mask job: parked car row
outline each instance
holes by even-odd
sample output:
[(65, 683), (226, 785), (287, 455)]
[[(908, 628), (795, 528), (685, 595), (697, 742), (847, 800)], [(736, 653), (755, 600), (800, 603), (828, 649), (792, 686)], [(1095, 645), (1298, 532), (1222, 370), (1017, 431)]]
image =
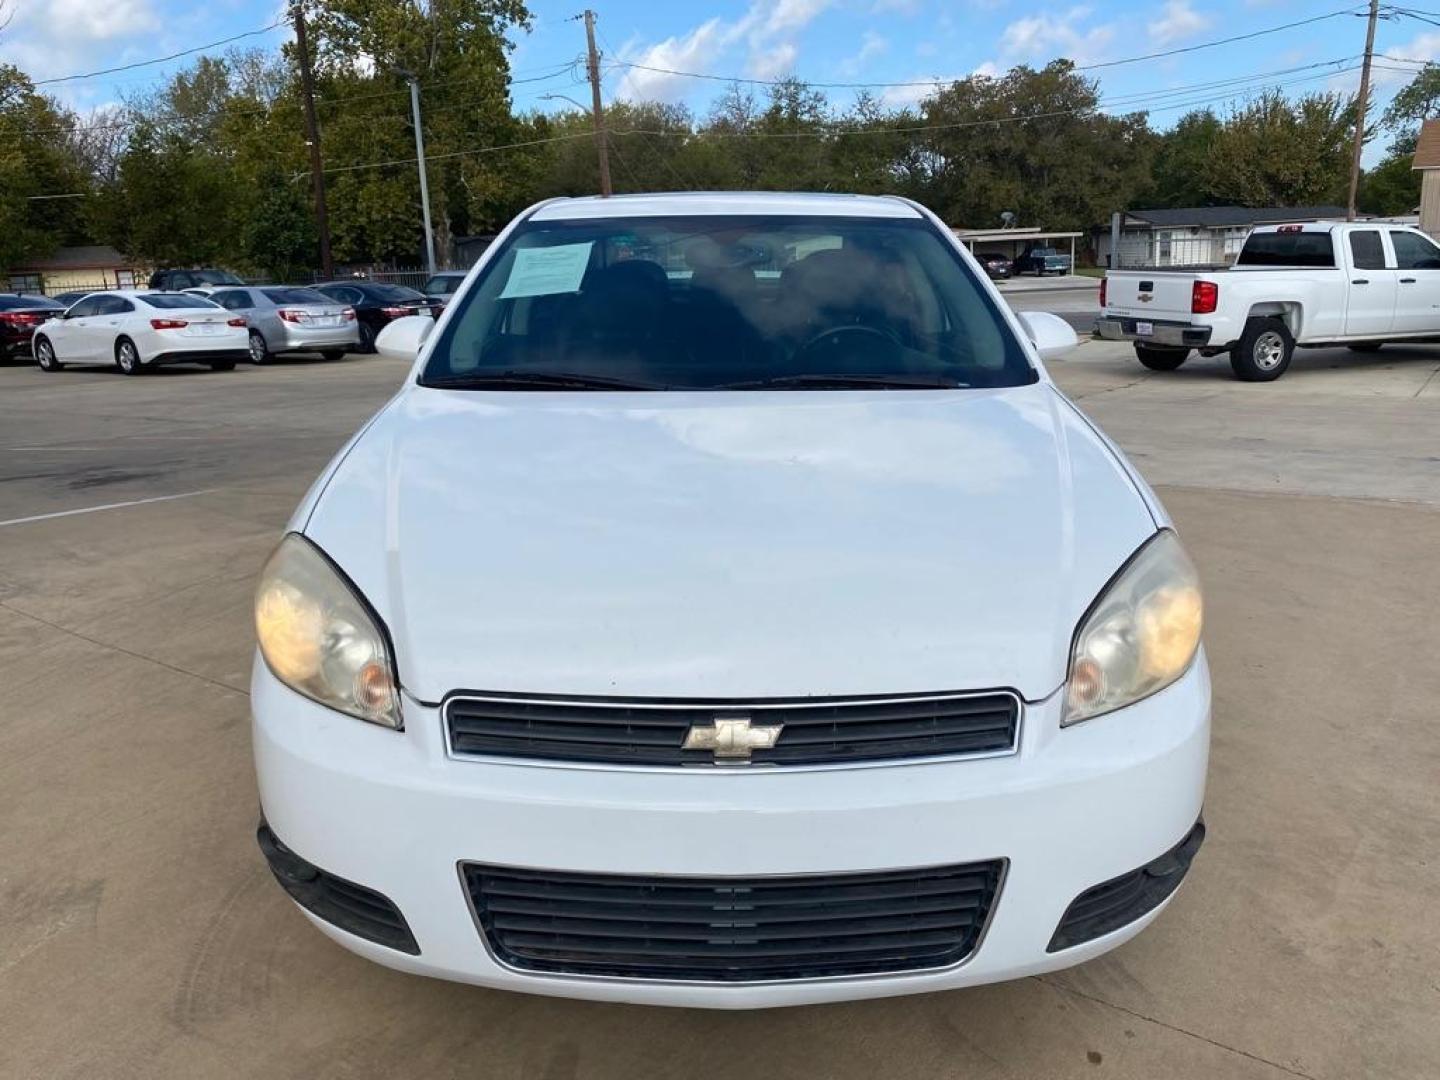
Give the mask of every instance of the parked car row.
[(440, 295), (432, 297), (402, 286), (360, 279), (329, 282), (313, 286), (249, 285), (225, 270), (157, 271), (150, 290), (127, 289), (66, 293), (52, 298), (20, 294), (0, 295), (0, 359), (33, 357), (44, 371), (57, 371), (69, 364), (111, 364), (131, 375), (165, 364), (197, 363), (228, 371), (243, 359), (260, 365), (283, 353), (312, 352), (334, 361), (348, 352), (373, 352), (376, 334), (393, 319), (420, 314), (436, 317), (443, 311), (449, 273), (431, 278)]

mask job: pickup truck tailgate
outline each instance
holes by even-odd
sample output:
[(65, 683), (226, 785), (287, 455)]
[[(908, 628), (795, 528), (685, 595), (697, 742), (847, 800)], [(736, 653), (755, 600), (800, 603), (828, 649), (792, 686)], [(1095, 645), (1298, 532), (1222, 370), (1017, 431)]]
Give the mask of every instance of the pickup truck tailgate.
[(1196, 275), (1176, 272), (1112, 271), (1107, 274), (1106, 299), (1106, 312), (1156, 320), (1188, 321), (1191, 314), (1192, 291)]

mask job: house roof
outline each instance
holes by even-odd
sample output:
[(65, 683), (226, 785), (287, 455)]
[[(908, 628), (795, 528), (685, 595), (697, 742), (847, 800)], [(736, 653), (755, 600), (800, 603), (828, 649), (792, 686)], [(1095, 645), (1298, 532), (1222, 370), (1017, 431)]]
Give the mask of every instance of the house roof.
[(1261, 224), (1309, 221), (1346, 217), (1345, 207), (1321, 205), (1323, 206), (1251, 208), (1235, 206), (1146, 209), (1125, 211), (1128, 219), (1166, 228), (1198, 226), (1212, 228), (1250, 226)]
[(29, 271), (52, 272), (72, 270), (129, 269), (135, 265), (109, 245), (84, 245), (58, 248), (48, 256), (27, 260), (12, 266), (13, 271)]
[(1412, 165), (1412, 169), (1421, 170), (1440, 168), (1440, 120), (1431, 119), (1423, 122), (1418, 137)]

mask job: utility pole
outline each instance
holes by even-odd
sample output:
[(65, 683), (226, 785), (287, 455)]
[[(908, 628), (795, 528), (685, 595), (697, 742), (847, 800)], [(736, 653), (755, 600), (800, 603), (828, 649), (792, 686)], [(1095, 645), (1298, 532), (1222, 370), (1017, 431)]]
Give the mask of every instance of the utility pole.
[(1347, 220), (1355, 220), (1357, 213), (1357, 195), (1360, 172), (1376, 27), (1379, 14), (1379, 0), (1370, 0), (1367, 33), (1358, 98), (1347, 207)]
[(314, 99), (314, 83), (308, 46), (306, 23), (301, 0), (293, 0), (291, 10), (295, 29), (297, 54), (300, 66), (306, 135), (311, 167), (315, 214), (323, 276), (327, 279), (333, 278), (334, 270), (328, 222), (325, 182), (321, 152), (320, 137)]
[(419, 82), (412, 74), (408, 76), (412, 108), (422, 207), (423, 224), (426, 244), (427, 270), (429, 275), (433, 277), (436, 271), (435, 245), (431, 217), (426, 164), (419, 99)]
[(598, 159), (601, 195), (607, 197), (612, 194), (607, 142), (601, 99), (601, 87), (599, 61), (595, 43), (594, 26), (594, 11), (587, 9), (582, 13), (586, 30), (588, 58), (587, 68), (592, 94), (592, 110)]

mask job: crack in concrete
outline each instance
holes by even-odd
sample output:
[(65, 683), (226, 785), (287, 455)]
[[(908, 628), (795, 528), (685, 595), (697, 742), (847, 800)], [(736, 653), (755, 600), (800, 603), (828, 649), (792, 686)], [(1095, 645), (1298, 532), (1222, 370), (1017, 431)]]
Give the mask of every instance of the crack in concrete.
[(1179, 1034), (1201, 1041), (1217, 1048), (1278, 1070), (1299, 1080), (1319, 1080), (1311, 1074), (1299, 1071), (1245, 1050), (1218, 1041), (1203, 1035), (1073, 988), (1065, 986), (1044, 976), (1032, 976), (1039, 982), (1056, 990), (1120, 1012), (1135, 1019), (1156, 1025)]
[(1124, 383), (1117, 386), (1109, 387), (1084, 394), (1066, 395), (1073, 401), (1078, 401), (1115, 392), (1134, 387), (1150, 380), (1154, 376), (1148, 375), (1143, 375), (1129, 382)]
[(7, 602), (0, 600), (0, 608), (103, 649), (114, 651), (138, 660), (156, 665), (172, 672), (198, 680), (220, 689), (249, 696), (249, 689), (237, 687), (141, 653), (88, 636), (80, 632), (18, 608)]
[(1437, 366), (1430, 374), (1422, 385), (1411, 398), (1417, 398), (1422, 394), (1435, 379), (1437, 375), (1440, 375), (1440, 366)]

